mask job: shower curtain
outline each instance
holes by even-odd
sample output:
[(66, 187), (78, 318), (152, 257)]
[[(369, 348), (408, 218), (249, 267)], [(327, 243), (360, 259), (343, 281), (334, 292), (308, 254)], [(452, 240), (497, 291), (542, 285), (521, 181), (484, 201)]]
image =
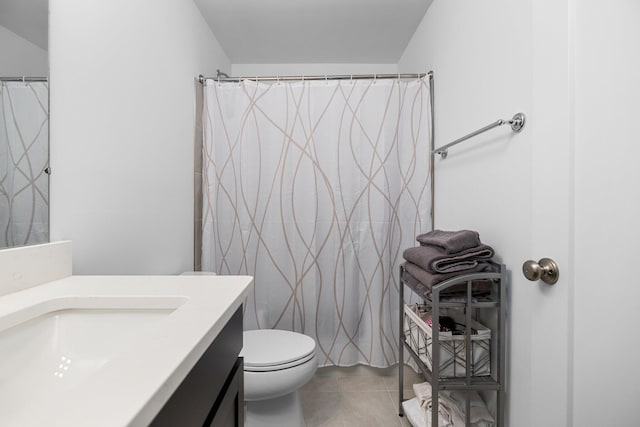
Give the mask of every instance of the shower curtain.
[(249, 274), (256, 278), (245, 305), (245, 329), (272, 328), (302, 332), (316, 339), (319, 365), (349, 366), (360, 363), (382, 368), (397, 363), (398, 323), (398, 269), (404, 248), (415, 245), (415, 236), (430, 228), (429, 150), (430, 126), (429, 82), (423, 79), (406, 81), (390, 80), (277, 82), (272, 84), (250, 81), (235, 83), (207, 82), (205, 89), (203, 163), (203, 269), (225, 274)]
[(0, 82), (0, 248), (4, 247), (37, 243), (48, 241), (49, 228), (48, 223), (48, 178), (44, 171), (48, 164), (48, 84), (44, 82)]

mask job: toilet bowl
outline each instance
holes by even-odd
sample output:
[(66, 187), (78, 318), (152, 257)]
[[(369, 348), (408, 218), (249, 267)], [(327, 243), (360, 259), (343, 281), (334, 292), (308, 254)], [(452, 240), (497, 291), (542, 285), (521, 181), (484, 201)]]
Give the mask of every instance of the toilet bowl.
[(298, 390), (312, 378), (317, 368), (317, 363), (315, 351), (316, 345), (312, 338), (302, 334), (288, 331), (264, 329), (244, 332), (241, 356), (244, 357), (244, 381), (245, 427), (296, 427), (304, 425), (302, 410), (298, 394)]

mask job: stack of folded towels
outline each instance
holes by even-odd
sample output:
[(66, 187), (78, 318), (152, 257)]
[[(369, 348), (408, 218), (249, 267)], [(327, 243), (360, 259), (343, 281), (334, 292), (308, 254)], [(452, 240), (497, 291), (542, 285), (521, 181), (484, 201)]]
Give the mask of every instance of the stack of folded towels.
[(482, 272), (497, 271), (493, 264), (489, 262), (494, 255), (494, 251), (490, 246), (483, 244), (480, 240), (478, 232), (469, 230), (451, 231), (436, 230), (416, 236), (420, 246), (405, 249), (403, 255), (406, 261), (404, 267), (407, 274), (406, 278), (409, 284), (416, 292), (426, 295), (430, 295), (432, 286), (451, 278), (461, 275)]

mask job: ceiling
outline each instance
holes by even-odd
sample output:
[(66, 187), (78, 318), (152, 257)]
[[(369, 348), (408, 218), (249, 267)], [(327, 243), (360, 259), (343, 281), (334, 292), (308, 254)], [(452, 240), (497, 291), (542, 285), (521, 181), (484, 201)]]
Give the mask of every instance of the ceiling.
[(43, 49), (48, 51), (48, 0), (0, 0), (0, 25), (6, 28)]
[[(351, 63), (392, 64), (397, 63), (409, 41), (433, 0), (194, 0), (199, 9), (232, 63), (242, 64), (263, 63), (267, 64), (290, 63)], [(8, 29), (46, 50), (48, 45), (48, 0), (0, 0), (0, 24)]]
[(208, 24), (233, 64), (270, 63), (397, 63), (409, 41), (433, 0), (194, 0)]

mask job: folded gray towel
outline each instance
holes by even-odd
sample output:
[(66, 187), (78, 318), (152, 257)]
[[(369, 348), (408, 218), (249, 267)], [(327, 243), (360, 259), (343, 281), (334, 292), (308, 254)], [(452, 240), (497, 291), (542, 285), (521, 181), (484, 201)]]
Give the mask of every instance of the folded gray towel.
[(489, 245), (480, 245), (479, 246), (461, 251), (454, 254), (447, 254), (442, 248), (435, 246), (419, 246), (406, 249), (403, 254), (404, 258), (408, 261), (420, 267), (430, 273), (436, 273), (440, 274), (453, 273), (463, 274), (475, 268), (480, 261), (488, 261), (493, 257), (494, 251)]
[[(403, 277), (413, 290), (420, 295), (430, 298), (432, 287), (443, 281), (460, 276), (460, 273), (438, 274), (429, 273), (415, 264), (408, 262), (404, 262), (405, 273), (409, 273)], [(492, 282), (487, 280), (480, 280), (472, 282), (472, 292), (477, 293), (486, 293), (491, 291)], [(492, 264), (485, 262), (479, 262), (474, 268), (464, 273), (465, 274), (484, 272), (496, 272), (500, 270)], [(451, 287), (443, 292), (447, 293), (466, 292), (466, 284), (459, 284)]]
[(427, 245), (440, 247), (448, 254), (457, 253), (469, 249), (480, 246), (481, 243), (478, 232), (467, 230), (453, 231), (434, 230), (417, 236), (416, 239), (422, 245)]
[(406, 266), (410, 264), (414, 267), (419, 269), (420, 268), (408, 262), (404, 262), (405, 270), (403, 276), (405, 282), (415, 293), (424, 298), (431, 299), (431, 286), (428, 287), (425, 285), (418, 279), (409, 273)]

